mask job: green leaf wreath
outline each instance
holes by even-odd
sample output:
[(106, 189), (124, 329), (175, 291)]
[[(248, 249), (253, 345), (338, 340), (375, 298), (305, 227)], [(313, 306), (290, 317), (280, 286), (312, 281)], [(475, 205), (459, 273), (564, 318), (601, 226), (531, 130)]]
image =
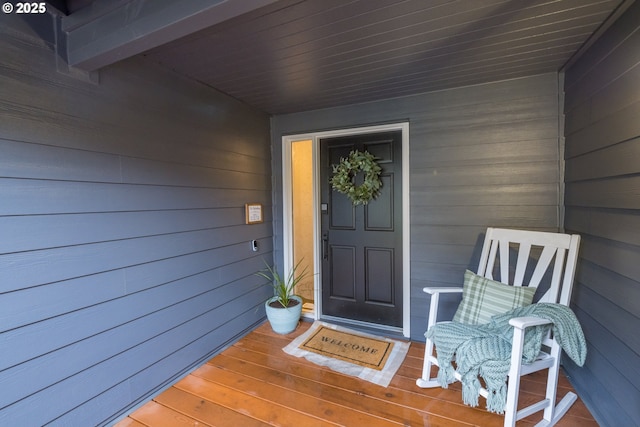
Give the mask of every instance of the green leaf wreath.
[[(379, 195), (382, 182), (380, 178), (381, 168), (376, 161), (374, 156), (366, 151), (362, 152), (355, 150), (350, 152), (349, 156), (341, 159), (339, 164), (333, 166), (333, 175), (330, 180), (333, 189), (348, 196), (352, 201), (353, 205), (366, 204)], [(360, 172), (364, 172), (364, 182), (360, 185), (356, 187), (354, 178)]]

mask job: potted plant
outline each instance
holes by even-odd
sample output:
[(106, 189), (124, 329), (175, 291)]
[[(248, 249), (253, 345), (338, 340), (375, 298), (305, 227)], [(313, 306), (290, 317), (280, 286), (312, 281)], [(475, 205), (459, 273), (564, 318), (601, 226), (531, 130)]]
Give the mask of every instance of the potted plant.
[(277, 272), (276, 268), (268, 265), (266, 269), (257, 273), (257, 275), (266, 279), (270, 282), (274, 290), (274, 296), (268, 299), (265, 303), (265, 310), (268, 319), (274, 332), (281, 334), (287, 334), (295, 330), (301, 315), (302, 307), (302, 298), (294, 294), (295, 286), (309, 274), (306, 266), (299, 272), (301, 260), (290, 270), (288, 276), (282, 276)]

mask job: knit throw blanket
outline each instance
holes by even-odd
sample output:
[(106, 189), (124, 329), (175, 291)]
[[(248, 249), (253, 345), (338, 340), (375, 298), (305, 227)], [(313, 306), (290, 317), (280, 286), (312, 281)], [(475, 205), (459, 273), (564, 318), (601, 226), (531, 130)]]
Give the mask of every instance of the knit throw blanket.
[(538, 355), (547, 332), (551, 327), (555, 338), (569, 357), (579, 366), (583, 366), (586, 356), (586, 344), (582, 328), (571, 309), (561, 304), (538, 303), (516, 309), (493, 317), (490, 323), (483, 325), (470, 325), (453, 322), (440, 323), (431, 327), (424, 335), (432, 339), (436, 347), (439, 367), (438, 380), (443, 389), (455, 380), (453, 363), (454, 355), (458, 371), (462, 377), (462, 395), (464, 403), (471, 406), (477, 406), (480, 386), (479, 376), (483, 379), (488, 391), (487, 410), (497, 413), (504, 413), (507, 390), (507, 379), (509, 370), (513, 335), (513, 328), (509, 323), (510, 319), (518, 317), (537, 317), (552, 321), (552, 325), (535, 326), (526, 329), (522, 361), (526, 364), (533, 362)]

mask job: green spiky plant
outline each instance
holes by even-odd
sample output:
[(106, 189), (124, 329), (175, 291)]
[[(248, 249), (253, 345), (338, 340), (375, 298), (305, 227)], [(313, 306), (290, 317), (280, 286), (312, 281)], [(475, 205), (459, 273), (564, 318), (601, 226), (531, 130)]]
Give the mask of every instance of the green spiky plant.
[(286, 277), (279, 274), (276, 268), (265, 263), (266, 269), (255, 274), (266, 279), (270, 282), (274, 290), (274, 295), (276, 298), (276, 302), (287, 308), (292, 301), (294, 306), (297, 302), (290, 297), (294, 294), (294, 290), (297, 284), (309, 274), (307, 265), (298, 273), (302, 260), (302, 258), (290, 271)]

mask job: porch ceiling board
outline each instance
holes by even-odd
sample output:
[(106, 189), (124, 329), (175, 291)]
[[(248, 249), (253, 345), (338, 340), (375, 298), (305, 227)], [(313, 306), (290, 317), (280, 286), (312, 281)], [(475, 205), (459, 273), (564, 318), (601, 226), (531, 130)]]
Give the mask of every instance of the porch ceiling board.
[(156, 0), (146, 1), (119, 0), (106, 14), (104, 1), (81, 0), (88, 4), (64, 19), (69, 36), (69, 55), (74, 64), (94, 68), (138, 52), (155, 61), (271, 114), (280, 114), (332, 107), (558, 71), (616, 15), (630, 4), (629, 0), (532, 0), (527, 2), (504, 0), (255, 0), (248, 3), (236, 0), (205, 2)]

